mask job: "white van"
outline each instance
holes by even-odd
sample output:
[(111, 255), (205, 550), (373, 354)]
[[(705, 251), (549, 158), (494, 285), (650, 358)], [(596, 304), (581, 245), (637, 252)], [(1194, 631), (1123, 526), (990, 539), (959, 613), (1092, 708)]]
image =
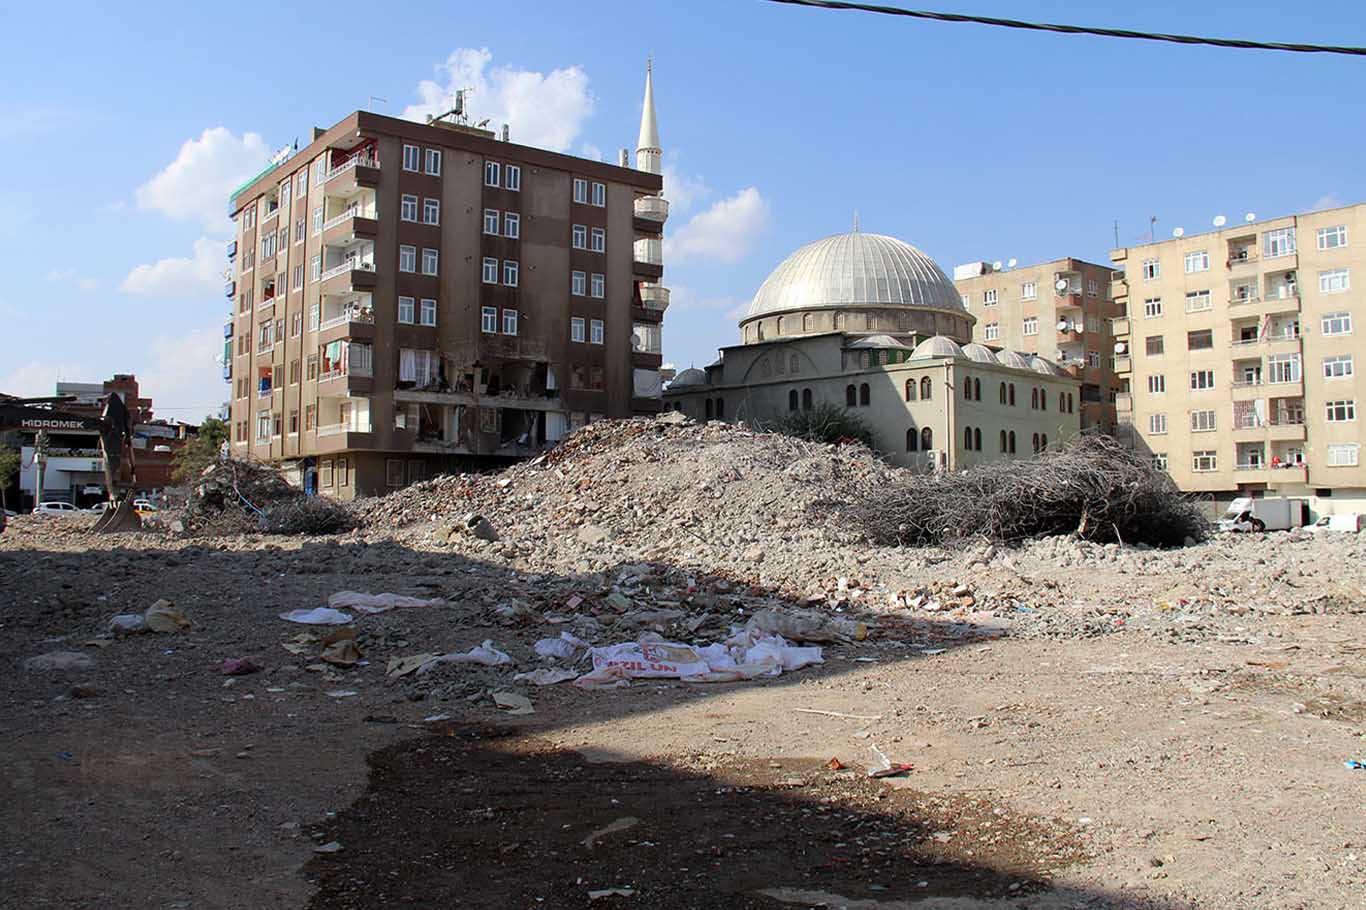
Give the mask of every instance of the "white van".
[(1322, 517), (1307, 529), (1311, 532), (1318, 533), (1331, 531), (1336, 532), (1359, 533), (1366, 528), (1366, 514), (1360, 513), (1344, 513), (1346, 514), (1328, 515)]

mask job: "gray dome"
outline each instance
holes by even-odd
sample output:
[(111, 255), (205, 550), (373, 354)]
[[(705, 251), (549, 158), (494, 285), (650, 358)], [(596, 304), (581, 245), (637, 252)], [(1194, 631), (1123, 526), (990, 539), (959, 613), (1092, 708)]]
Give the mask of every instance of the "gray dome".
[(876, 334), (860, 337), (847, 346), (852, 349), (863, 349), (867, 348), (880, 349), (890, 348), (897, 349), (907, 349), (908, 345), (886, 334)]
[(1059, 366), (1051, 361), (1036, 355), (1030, 359), (1029, 364), (1030, 368), (1036, 372), (1047, 375), (1058, 376), (1067, 376), (1066, 372)]
[(678, 373), (669, 385), (670, 389), (688, 386), (707, 385), (707, 374), (702, 370), (694, 368), (688, 368)]
[(997, 353), (998, 362), (1005, 366), (1023, 370), (1028, 370), (1032, 369), (1029, 359), (1020, 353), (1010, 350), (1003, 350)]
[(962, 347), (963, 354), (973, 361), (981, 363), (990, 363), (995, 364), (1000, 362), (994, 352), (984, 345), (977, 343), (970, 343)]
[(831, 236), (803, 246), (788, 257), (769, 275), (751, 302), (744, 320), (771, 314), (834, 306), (911, 306), (963, 311), (961, 297), (952, 282), (932, 259), (919, 250), (893, 237), (855, 232)]
[(946, 336), (936, 335), (920, 343), (911, 354), (910, 360), (929, 359), (939, 357), (961, 357), (964, 353), (963, 349), (954, 341)]

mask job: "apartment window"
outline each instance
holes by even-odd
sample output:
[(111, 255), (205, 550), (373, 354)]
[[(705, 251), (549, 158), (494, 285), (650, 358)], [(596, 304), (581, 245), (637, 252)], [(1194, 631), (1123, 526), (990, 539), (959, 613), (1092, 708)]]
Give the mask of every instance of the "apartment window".
[(309, 331), (318, 331), (320, 324), (320, 304), (316, 303), (309, 306)]
[(571, 294), (578, 296), (584, 296), (586, 293), (586, 273), (578, 270), (571, 272)]
[(1347, 246), (1347, 234), (1345, 224), (1317, 229), (1317, 248), (1321, 251), (1340, 248)]
[(1328, 466), (1357, 466), (1359, 462), (1359, 445), (1355, 443), (1349, 444), (1331, 444), (1327, 446), (1327, 460)]
[(591, 277), (591, 297), (601, 299), (605, 297), (605, 276), (598, 273), (593, 273)]
[(421, 300), (420, 317), (420, 324), (426, 326), (435, 326), (437, 323), (437, 304), (435, 299), (425, 298)]
[(571, 233), (571, 243), (574, 248), (579, 249), (587, 249), (587, 230), (586, 226), (580, 225), (573, 225)]
[(1161, 298), (1146, 298), (1144, 301), (1144, 314), (1145, 318), (1157, 318), (1162, 316), (1164, 311), (1163, 304)]
[(1034, 336), (1038, 334), (1038, 317), (1028, 317), (1022, 321), (1022, 333), (1026, 336)]
[(306, 224), (305, 219), (300, 218), (295, 222), (294, 233), (294, 241), (296, 245), (304, 242)]
[(425, 275), (438, 275), (438, 270), (439, 254), (437, 250), (428, 248), (424, 248), (422, 255), (422, 273)]
[(519, 262), (511, 260), (504, 260), (503, 265), (503, 285), (510, 287), (517, 287), (519, 282)]
[(515, 309), (506, 308), (502, 310), (502, 334), (507, 335), (517, 335), (518, 321), (518, 311)]
[(1087, 296), (1094, 298), (1098, 296), (1099, 287), (1098, 282), (1094, 279), (1087, 279)]
[(1208, 350), (1213, 348), (1213, 332), (1209, 329), (1192, 331), (1187, 333), (1188, 341), (1188, 350), (1192, 351), (1201, 350)]
[(500, 166), (498, 162), (486, 161), (485, 164), (484, 178), (486, 186), (497, 187), (500, 185)]
[(1088, 367), (1100, 367), (1100, 352), (1088, 350), (1086, 353), (1086, 361)]
[(1149, 375), (1147, 379), (1148, 392), (1151, 394), (1161, 394), (1165, 393), (1165, 375), (1161, 374)]
[(590, 343), (601, 346), (604, 342), (604, 321), (600, 319), (592, 319), (590, 322)]
[(430, 225), (438, 225), (440, 218), (440, 205), (439, 200), (426, 198), (423, 204), (423, 223)]
[(498, 278), (498, 259), (490, 257), (485, 257), (482, 261), (482, 279), (483, 283), (492, 284), (497, 284)]
[(403, 170), (415, 172), (419, 171), (420, 153), (418, 146), (405, 144), (403, 147)]
[(1166, 413), (1156, 413), (1149, 416), (1149, 433), (1153, 435), (1162, 435), (1168, 433), (1168, 421)]
[(306, 381), (313, 381), (317, 379), (319, 374), (319, 356), (315, 354), (308, 357), (305, 364), (305, 375)]
[(307, 175), (306, 170), (297, 174), (297, 196), (301, 199), (307, 194)]
[(1336, 355), (1323, 358), (1323, 373), (1325, 378), (1330, 379), (1350, 377), (1354, 374), (1353, 354)]
[(1191, 432), (1207, 432), (1216, 430), (1216, 418), (1214, 410), (1195, 410), (1190, 412), (1191, 426)]
[(1263, 236), (1263, 258), (1271, 258), (1293, 254), (1296, 250), (1295, 229), (1291, 227), (1268, 231)]
[(520, 235), (520, 216), (518, 213), (508, 212), (504, 214), (504, 234), (507, 238), (514, 239), (519, 239)]
[(411, 273), (416, 271), (416, 258), (417, 254), (416, 247), (411, 245), (400, 245), (399, 252), (399, 272)]
[(316, 206), (312, 212), (312, 233), (315, 235), (321, 233), (324, 221), (323, 214), (324, 210), (322, 206)]
[(267, 413), (260, 413), (257, 417), (257, 430), (256, 437), (258, 441), (269, 439), (271, 428), (271, 416)]
[(498, 312), (496, 307), (485, 306), (481, 308), (481, 331), (485, 333), (497, 333), (497, 324)]
[(960, 299), (962, 306), (966, 309), (970, 308), (970, 299), (968, 294), (960, 294)]
[(586, 204), (588, 201), (588, 181), (580, 178), (573, 178), (573, 201), (576, 203), (582, 203)]
[(442, 156), (442, 151), (435, 149), (427, 149), (425, 152), (425, 173), (436, 176), (440, 176), (441, 172)]
[(1153, 465), (1159, 470), (1166, 471), (1168, 466), (1167, 454), (1163, 453), (1153, 453), (1152, 458)]
[(293, 271), (292, 290), (298, 290), (302, 288), (304, 284), (304, 265), (301, 263), (294, 267)]
[(606, 203), (606, 187), (604, 183), (594, 182), (592, 185), (592, 205), (600, 207), (604, 207)]
[(985, 306), (992, 306), (998, 304), (998, 293), (997, 289), (990, 289), (983, 292), (983, 302)]
[(1321, 330), (1323, 335), (1339, 335), (1352, 333), (1352, 318), (1350, 312), (1335, 312), (1322, 315)]
[(1197, 391), (1209, 390), (1215, 388), (1215, 375), (1213, 370), (1199, 370), (1190, 372), (1190, 389)]
[(1343, 400), (1334, 400), (1325, 402), (1326, 410), (1326, 417), (1329, 422), (1350, 422), (1355, 420), (1355, 402), (1353, 398)]
[(1205, 450), (1203, 451), (1196, 451), (1192, 453), (1192, 471), (1197, 472), (1211, 472), (1217, 470), (1217, 451)]
[(1350, 287), (1350, 278), (1349, 269), (1341, 268), (1318, 272), (1320, 293), (1339, 293), (1347, 291)]
[(591, 249), (595, 252), (605, 252), (605, 229), (601, 228), (593, 228), (591, 231)]
[(984, 336), (985, 340), (992, 341), (999, 339), (999, 323), (989, 323), (984, 328)]
[(259, 325), (258, 340), (258, 350), (263, 352), (272, 348), (273, 344), (272, 324), (268, 321)]
[(1209, 258), (1207, 250), (1188, 252), (1184, 255), (1184, 269), (1187, 274), (1199, 272), (1208, 271), (1209, 267)]
[(505, 166), (505, 188), (512, 191), (520, 191), (520, 186), (521, 170), (520, 166), (510, 164)]
[(398, 322), (401, 324), (413, 324), (415, 320), (415, 298), (410, 296), (399, 296), (398, 301)]
[(581, 317), (571, 317), (571, 342), (582, 343), (585, 341), (585, 319)]
[(289, 413), (289, 431), (290, 435), (296, 435), (299, 431), (299, 414), (298, 410), (291, 410)]
[(400, 217), (402, 221), (411, 222), (417, 222), (418, 204), (418, 199), (416, 195), (401, 195)]
[(1143, 262), (1142, 267), (1142, 276), (1144, 281), (1154, 280), (1160, 277), (1161, 272), (1159, 259), (1148, 259)]
[(261, 242), (261, 255), (263, 260), (274, 257), (277, 249), (277, 235), (272, 232), (262, 237)]
[(1268, 367), (1271, 383), (1287, 383), (1301, 381), (1301, 367), (1300, 354), (1295, 354), (1283, 354), (1273, 355), (1268, 358)]
[(328, 170), (328, 164), (326, 156), (318, 159), (314, 165), (314, 181), (315, 185), (320, 185), (325, 182)]
[(1164, 336), (1157, 335), (1145, 337), (1145, 351), (1148, 356), (1159, 356), (1164, 354)]
[(299, 360), (295, 359), (290, 362), (289, 369), (289, 384), (294, 385), (299, 384), (301, 377), (301, 365)]
[(489, 235), (499, 235), (499, 211), (495, 209), (485, 209), (483, 215), (483, 233)]
[(1028, 282), (1023, 282), (1021, 286), (1021, 297), (1025, 300), (1032, 300), (1037, 299), (1037, 287), (1036, 282), (1030, 281)]
[(302, 312), (294, 312), (291, 318), (291, 336), (296, 338), (302, 336), (303, 316)]

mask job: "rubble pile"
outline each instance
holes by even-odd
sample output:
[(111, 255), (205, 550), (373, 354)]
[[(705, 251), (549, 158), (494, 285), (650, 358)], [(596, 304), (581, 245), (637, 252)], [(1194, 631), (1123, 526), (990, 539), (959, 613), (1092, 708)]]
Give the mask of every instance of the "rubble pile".
[(187, 504), (178, 518), (180, 529), (190, 533), (216, 535), (256, 532), (280, 534), (327, 534), (352, 529), (356, 523), (344, 505), (323, 497), (309, 497), (288, 482), (279, 471), (265, 464), (235, 459), (215, 461), (207, 467), (195, 483)]

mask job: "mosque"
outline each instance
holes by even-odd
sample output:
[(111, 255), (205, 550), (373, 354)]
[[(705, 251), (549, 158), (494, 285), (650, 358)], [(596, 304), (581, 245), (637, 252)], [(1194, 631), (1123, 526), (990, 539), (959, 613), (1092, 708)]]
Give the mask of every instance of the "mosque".
[(703, 369), (681, 370), (664, 393), (664, 407), (695, 418), (759, 424), (826, 401), (859, 416), (874, 434), (877, 448), (897, 464), (920, 469), (953, 470), (1002, 459), (1027, 458), (1080, 432), (1079, 382), (1049, 360), (970, 342), (975, 317), (967, 311), (954, 284), (931, 258), (913, 246), (892, 237), (855, 231), (815, 241), (795, 251), (766, 278), (740, 322), (741, 344), (721, 348), (719, 360)]

